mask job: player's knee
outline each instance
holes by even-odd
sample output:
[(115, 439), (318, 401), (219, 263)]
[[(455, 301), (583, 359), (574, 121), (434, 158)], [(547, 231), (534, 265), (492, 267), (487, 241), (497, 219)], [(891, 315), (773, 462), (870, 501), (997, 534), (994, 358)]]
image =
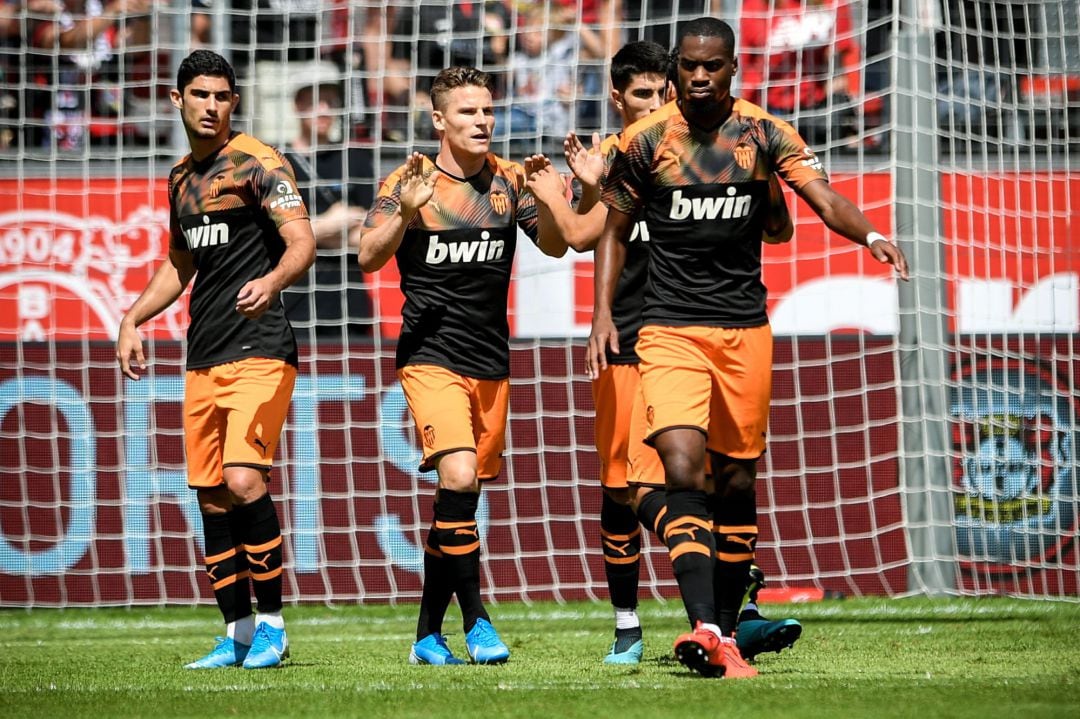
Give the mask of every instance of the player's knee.
[(238, 505), (250, 504), (264, 495), (267, 491), (266, 470), (244, 466), (231, 466), (225, 468), (223, 473), (225, 484), (232, 499), (233, 504)]
[(458, 492), (475, 492), (479, 490), (479, 483), (477, 471), (476, 454), (469, 452), (454, 452), (439, 458), (436, 463), (439, 482), (439, 487)]
[(685, 452), (670, 452), (663, 457), (666, 485), (668, 489), (679, 490), (704, 489), (704, 470), (703, 463)]
[(716, 484), (716, 492), (725, 496), (745, 495), (753, 492), (756, 484), (756, 460), (738, 459), (716, 454), (712, 459)]

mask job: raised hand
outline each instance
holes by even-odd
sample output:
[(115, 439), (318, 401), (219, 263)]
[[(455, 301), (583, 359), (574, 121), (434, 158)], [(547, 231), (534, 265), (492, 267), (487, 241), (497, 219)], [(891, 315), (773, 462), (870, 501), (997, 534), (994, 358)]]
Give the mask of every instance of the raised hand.
[(400, 183), (400, 202), (404, 216), (410, 217), (430, 200), (434, 192), (436, 176), (436, 172), (433, 168), (425, 177), (424, 170), (424, 157), (420, 152), (415, 152), (410, 155), (405, 164)]
[(567, 189), (564, 179), (545, 155), (533, 155), (526, 158), (523, 162), (526, 174), (527, 186), (539, 202), (550, 207), (558, 202), (567, 203)]
[(567, 135), (564, 141), (564, 152), (569, 168), (583, 185), (592, 188), (598, 187), (603, 175), (605, 167), (605, 161), (600, 149), (600, 138), (599, 133), (593, 133), (591, 147), (586, 148), (577, 135), (571, 131)]

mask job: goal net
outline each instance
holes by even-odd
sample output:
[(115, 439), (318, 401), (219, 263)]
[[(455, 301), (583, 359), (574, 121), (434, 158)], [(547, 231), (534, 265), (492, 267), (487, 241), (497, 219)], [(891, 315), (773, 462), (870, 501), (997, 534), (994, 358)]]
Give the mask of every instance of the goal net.
[[(72, 1), (59, 17), (11, 10), (0, 58), (0, 606), (47, 606), (211, 602), (202, 574), (200, 519), (185, 476), (181, 426), (186, 308), (184, 300), (142, 328), (149, 363), (139, 383), (120, 379), (112, 346), (120, 319), (166, 254), (168, 223), (165, 177), (188, 145), (169, 96), (179, 61), (196, 45), (216, 49), (236, 66), (241, 102), (234, 125), (288, 151), (321, 240), (310, 276), (282, 297), (301, 343), (301, 370), (271, 484), (283, 523), (289, 601), (410, 603), (420, 598), (423, 536), (431, 519), (434, 477), (418, 473), (419, 451), (393, 361), (402, 300), (393, 264), (376, 274), (359, 273), (350, 239), (359, 211), (409, 152), (435, 150), (426, 90), (437, 71), (449, 63), (479, 65), (496, 77), (496, 152), (515, 161), (542, 150), (561, 163), (560, 139), (567, 131), (613, 133), (621, 129), (608, 101), (607, 59), (624, 41), (650, 39), (671, 47), (680, 21), (708, 14), (726, 19), (736, 31), (740, 67), (733, 90), (794, 124), (822, 159), (834, 185), (907, 252), (913, 279), (904, 284), (863, 249), (835, 235), (788, 190), (796, 237), (762, 252), (776, 344), (768, 451), (759, 464), (760, 563), (779, 599), (822, 595), (998, 594), (1065, 599), (1077, 597), (1077, 408), (1080, 403), (1080, 242), (1076, 219), (1080, 205), (1080, 19), (1075, 1), (765, 0), (562, 0), (547, 3), (236, 0), (212, 3), (157, 3), (149, 15), (119, 18), (100, 34), (74, 40), (101, 3)], [(523, 241), (511, 291), (512, 371), (507, 453), (501, 478), (485, 486), (480, 511), (485, 595), (492, 600), (606, 599), (591, 392), (582, 361), (592, 310), (592, 257), (547, 258)], [(678, 596), (665, 550), (651, 538), (643, 555), (642, 596)]]

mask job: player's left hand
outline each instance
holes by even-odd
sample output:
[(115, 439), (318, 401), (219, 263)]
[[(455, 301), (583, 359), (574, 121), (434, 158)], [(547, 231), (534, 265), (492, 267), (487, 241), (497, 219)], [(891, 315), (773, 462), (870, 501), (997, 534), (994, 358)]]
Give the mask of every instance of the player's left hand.
[(256, 319), (262, 315), (276, 298), (277, 293), (273, 288), (269, 280), (264, 277), (247, 282), (238, 292), (236, 306), (236, 311), (249, 319)]
[(567, 134), (564, 143), (564, 153), (568, 166), (584, 187), (598, 187), (603, 176), (605, 161), (600, 149), (600, 133), (593, 133), (591, 147), (587, 148), (576, 134), (572, 131)]
[(896, 270), (902, 280), (909, 281), (909, 274), (907, 260), (902, 250), (897, 246), (887, 240), (881, 239), (876, 239), (869, 248), (873, 257), (881, 263), (891, 264)]

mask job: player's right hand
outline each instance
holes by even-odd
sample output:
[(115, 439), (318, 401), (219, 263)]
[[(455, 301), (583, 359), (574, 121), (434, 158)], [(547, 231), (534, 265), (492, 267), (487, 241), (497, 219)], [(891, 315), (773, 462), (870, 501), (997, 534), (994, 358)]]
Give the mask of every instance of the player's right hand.
[(545, 155), (532, 155), (524, 159), (523, 164), (526, 176), (526, 186), (533, 194), (539, 202), (550, 207), (559, 202), (566, 203), (567, 186), (564, 180)]
[(610, 317), (598, 317), (594, 315), (591, 331), (586, 349), (585, 367), (587, 376), (594, 381), (608, 365), (607, 354), (608, 349), (617, 354), (619, 352), (618, 335), (617, 329)]
[(141, 377), (134, 371), (131, 361), (133, 357), (140, 370), (146, 370), (146, 364), (141, 339), (137, 329), (132, 325), (122, 322), (119, 331), (116, 346), (116, 357), (123, 374), (133, 380), (138, 381)]
[(403, 215), (409, 218), (432, 198), (434, 192), (436, 172), (433, 168), (426, 177), (424, 173), (424, 155), (418, 152), (413, 152), (406, 161), (400, 182), (400, 203)]

